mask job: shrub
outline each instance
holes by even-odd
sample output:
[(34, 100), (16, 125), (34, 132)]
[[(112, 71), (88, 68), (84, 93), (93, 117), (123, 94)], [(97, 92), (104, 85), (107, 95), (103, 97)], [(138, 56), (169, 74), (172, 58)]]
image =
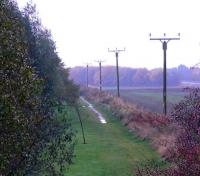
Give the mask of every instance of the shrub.
[(189, 95), (185, 97), (182, 101), (175, 106), (171, 116), (172, 122), (177, 124), (180, 130), (176, 139), (174, 149), (172, 152), (173, 154), (170, 159), (172, 166), (167, 169), (157, 168), (152, 168), (151, 169), (149, 165), (144, 167), (137, 170), (137, 175), (140, 176), (164, 175), (169, 176), (173, 175), (174, 176), (195, 176), (200, 175), (200, 138), (199, 134), (200, 124), (200, 89), (189, 89), (190, 93)]

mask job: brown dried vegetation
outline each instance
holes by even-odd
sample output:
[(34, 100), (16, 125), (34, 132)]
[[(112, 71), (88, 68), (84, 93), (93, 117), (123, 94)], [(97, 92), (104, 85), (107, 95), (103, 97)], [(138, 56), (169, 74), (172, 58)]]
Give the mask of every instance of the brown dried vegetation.
[(109, 107), (113, 114), (117, 116), (123, 123), (127, 127), (136, 134), (142, 138), (149, 139), (150, 143), (160, 154), (164, 158), (172, 164), (167, 168), (162, 168), (158, 165), (154, 165), (148, 164), (142, 168), (137, 168), (136, 172), (138, 176), (146, 176), (163, 175), (170, 176), (168, 175), (177, 176), (195, 176), (200, 175), (200, 135), (199, 137), (200, 129), (200, 89), (195, 89), (189, 90), (190, 92), (189, 96), (186, 96), (185, 99), (175, 106), (170, 116), (165, 116), (160, 114), (149, 112), (138, 106), (125, 100), (116, 97), (106, 92), (101, 93), (94, 89), (89, 89), (88, 91), (84, 90), (84, 95), (90, 100), (97, 103), (101, 103), (106, 105)]
[(169, 118), (161, 114), (150, 112), (138, 106), (123, 99), (116, 97), (111, 94), (107, 92), (101, 92), (101, 93), (96, 89), (90, 89), (86, 91), (84, 88), (83, 93), (84, 91), (84, 96), (91, 101), (102, 104), (107, 105), (115, 116), (116, 116), (121, 120), (124, 125), (128, 127), (130, 131), (132, 131), (142, 138), (145, 139), (150, 139), (152, 146), (157, 149), (158, 152), (164, 157), (168, 158), (170, 157), (170, 153), (168, 152), (169, 148), (172, 148), (174, 144), (175, 140), (175, 133), (176, 125), (172, 124), (169, 125)]

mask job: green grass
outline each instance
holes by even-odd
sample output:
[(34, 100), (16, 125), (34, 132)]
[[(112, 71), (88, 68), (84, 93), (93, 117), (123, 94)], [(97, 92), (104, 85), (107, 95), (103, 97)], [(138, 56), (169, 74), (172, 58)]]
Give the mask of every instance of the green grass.
[(73, 126), (78, 130), (77, 137), (78, 142), (75, 150), (76, 158), (74, 159), (74, 163), (71, 167), (67, 175), (74, 176), (128, 176), (133, 175), (133, 171), (135, 166), (139, 164), (141, 165), (145, 163), (148, 159), (153, 159), (158, 160), (160, 159), (157, 153), (149, 146), (148, 141), (144, 141), (130, 133), (127, 128), (124, 127), (119, 120), (112, 116), (112, 115), (106, 107), (99, 107), (106, 118), (108, 124), (101, 124), (92, 112), (91, 112), (86, 108), (81, 108), (81, 111), (87, 144), (83, 144), (82, 136), (79, 123), (78, 118), (73, 120)]

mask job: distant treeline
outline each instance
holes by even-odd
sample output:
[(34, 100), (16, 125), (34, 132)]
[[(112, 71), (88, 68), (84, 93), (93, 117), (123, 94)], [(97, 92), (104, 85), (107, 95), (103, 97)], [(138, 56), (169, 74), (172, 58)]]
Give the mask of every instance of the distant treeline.
[[(120, 76), (120, 85), (123, 86), (162, 86), (163, 82), (163, 72), (162, 68), (157, 68), (150, 70), (149, 70), (145, 68), (135, 68), (121, 67), (119, 68)], [(192, 69), (184, 65), (180, 65), (180, 66), (173, 68), (168, 69), (167, 71), (167, 75), (168, 85), (171, 86), (176, 86), (180, 85), (183, 81), (192, 82), (200, 82), (200, 68), (194, 68)], [(116, 86), (116, 68), (113, 66), (106, 66), (102, 67), (102, 82), (103, 86), (109, 86), (107, 87)], [(86, 71), (86, 67), (75, 67), (70, 69), (70, 77), (77, 83), (82, 85), (86, 84), (86, 75), (87, 77)], [(88, 76), (90, 86), (91, 85), (98, 86), (99, 84), (99, 68), (97, 67), (89, 67)]]

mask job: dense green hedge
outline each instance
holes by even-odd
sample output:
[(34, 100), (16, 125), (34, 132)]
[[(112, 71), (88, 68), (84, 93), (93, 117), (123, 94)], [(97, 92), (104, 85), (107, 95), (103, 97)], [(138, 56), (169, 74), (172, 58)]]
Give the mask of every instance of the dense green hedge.
[(76, 104), (79, 93), (78, 87), (68, 79), (68, 70), (64, 66), (57, 54), (55, 44), (51, 37), (50, 32), (42, 26), (35, 12), (35, 7), (29, 4), (22, 12), (18, 8), (16, 3), (12, 0), (1, 0), (0, 3), (0, 162), (0, 175), (38, 175), (42, 174), (53, 175), (62, 175), (63, 168), (66, 168), (71, 162), (73, 156), (74, 136), (74, 132), (72, 128), (63, 106), (63, 102), (72, 105)]

